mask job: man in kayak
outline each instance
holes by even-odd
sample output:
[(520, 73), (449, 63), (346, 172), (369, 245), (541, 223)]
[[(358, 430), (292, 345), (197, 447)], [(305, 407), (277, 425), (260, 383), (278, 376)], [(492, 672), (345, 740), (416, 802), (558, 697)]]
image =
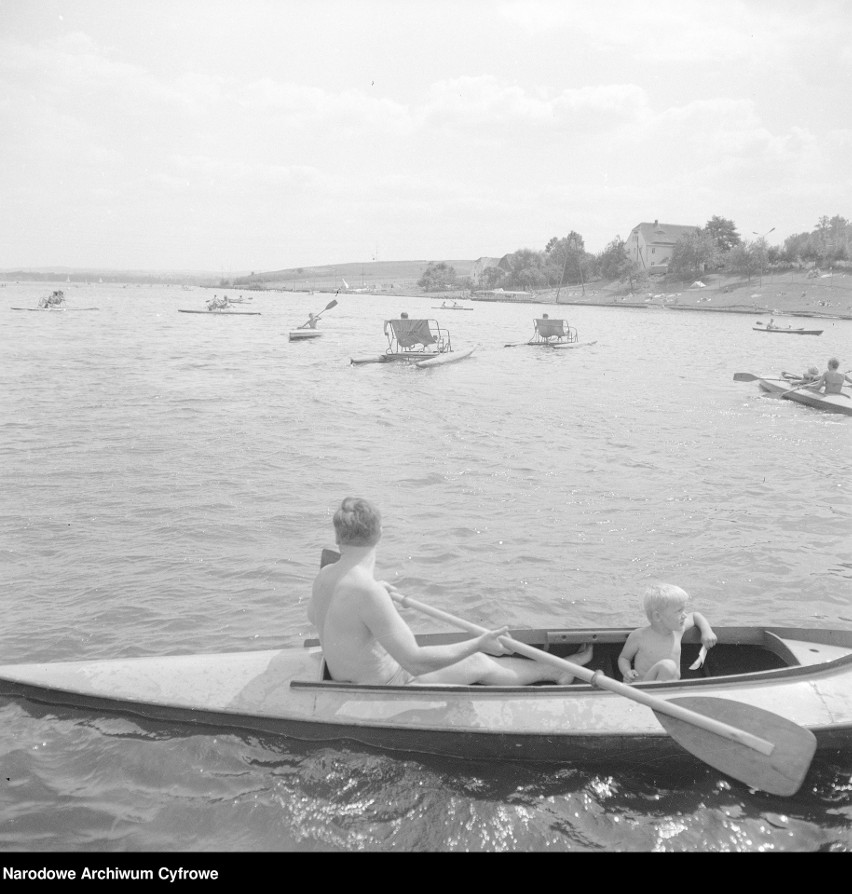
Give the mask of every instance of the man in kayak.
[(704, 617), (698, 612), (687, 613), (688, 595), (682, 588), (668, 584), (655, 584), (646, 590), (643, 602), (649, 625), (634, 631), (629, 635), (618, 659), (618, 666), (626, 683), (679, 680), (681, 675), (681, 643), (684, 632), (697, 626), (701, 635), (702, 646), (706, 649), (714, 647), (718, 638)]
[[(307, 617), (317, 628), (328, 668), (335, 680), (370, 685), (435, 684), (458, 684), (524, 685), (547, 681), (566, 684), (574, 679), (570, 673), (561, 674), (543, 664), (517, 657), (496, 658), (510, 653), (499, 640), (509, 632), (506, 626), (458, 643), (424, 646), (418, 644), (412, 631), (399, 614), (390, 594), (400, 595), (392, 584), (374, 579), (377, 546), (382, 534), (381, 514), (368, 500), (350, 497), (343, 500), (333, 519), (340, 556), (338, 561), (321, 569), (314, 582)], [(577, 664), (586, 664), (592, 657), (591, 647), (586, 646), (570, 658)]]
[(828, 368), (812, 385), (808, 386), (808, 390), (819, 392), (823, 389), (825, 394), (841, 394), (843, 386), (848, 383), (852, 383), (852, 378), (847, 374), (839, 372), (839, 360), (836, 358), (831, 358), (828, 362)]

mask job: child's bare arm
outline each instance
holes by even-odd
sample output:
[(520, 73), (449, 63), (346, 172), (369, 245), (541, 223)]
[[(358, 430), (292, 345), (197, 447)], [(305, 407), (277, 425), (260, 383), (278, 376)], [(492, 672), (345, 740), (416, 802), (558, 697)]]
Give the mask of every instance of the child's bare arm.
[(637, 634), (634, 630), (628, 637), (617, 661), (618, 666), (624, 680), (629, 683), (635, 681), (639, 676), (638, 672), (632, 666), (632, 662), (639, 649), (640, 642)]
[(709, 649), (716, 645), (717, 641), (717, 636), (705, 618), (698, 612), (693, 612), (692, 617), (693, 625), (687, 626), (697, 626), (700, 632), (702, 645)]

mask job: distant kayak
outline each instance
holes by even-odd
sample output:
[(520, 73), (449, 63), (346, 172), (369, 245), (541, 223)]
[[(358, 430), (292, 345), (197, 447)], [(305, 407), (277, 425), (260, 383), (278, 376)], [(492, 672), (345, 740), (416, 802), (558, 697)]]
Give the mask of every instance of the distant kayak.
[(290, 341), (311, 339), (320, 337), (323, 333), (314, 329), (298, 329), (289, 331), (288, 336)]
[(771, 326), (758, 323), (757, 325), (752, 327), (754, 331), (759, 331), (768, 333), (779, 334), (814, 335), (818, 336), (822, 334), (824, 330), (820, 330), (799, 328), (794, 329), (790, 327), (783, 327)]
[(23, 311), (40, 311), (53, 312), (78, 311), (96, 311), (100, 309), (96, 307), (77, 308), (55, 307), (11, 307), (10, 310)]
[(184, 309), (178, 309), (178, 312), (185, 313), (213, 315), (260, 315), (260, 312), (242, 311), (218, 310), (206, 310)]

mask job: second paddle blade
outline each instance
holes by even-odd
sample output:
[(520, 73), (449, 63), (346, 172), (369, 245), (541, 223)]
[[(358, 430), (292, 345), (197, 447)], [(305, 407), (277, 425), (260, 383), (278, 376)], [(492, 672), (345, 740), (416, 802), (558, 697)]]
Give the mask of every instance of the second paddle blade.
[(733, 377), (733, 381), (755, 381), (761, 377), (748, 373), (735, 373)]
[(655, 716), (670, 735), (685, 749), (711, 766), (755, 789), (782, 796), (792, 796), (800, 787), (808, 770), (816, 748), (816, 739), (812, 732), (779, 715), (744, 703), (717, 698), (696, 696), (671, 699), (671, 703), (715, 719), (771, 742), (775, 746), (771, 755), (765, 755), (745, 745), (687, 722), (656, 711)]

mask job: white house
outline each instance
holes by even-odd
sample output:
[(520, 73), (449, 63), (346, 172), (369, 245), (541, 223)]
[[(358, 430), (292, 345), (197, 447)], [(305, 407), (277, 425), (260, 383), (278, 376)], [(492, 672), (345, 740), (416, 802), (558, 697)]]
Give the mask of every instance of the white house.
[(697, 226), (662, 224), (656, 219), (653, 223), (643, 222), (634, 227), (625, 243), (625, 249), (630, 259), (637, 262), (641, 269), (653, 273), (664, 273), (672, 256), (674, 245), (682, 237), (700, 232), (701, 228)]

